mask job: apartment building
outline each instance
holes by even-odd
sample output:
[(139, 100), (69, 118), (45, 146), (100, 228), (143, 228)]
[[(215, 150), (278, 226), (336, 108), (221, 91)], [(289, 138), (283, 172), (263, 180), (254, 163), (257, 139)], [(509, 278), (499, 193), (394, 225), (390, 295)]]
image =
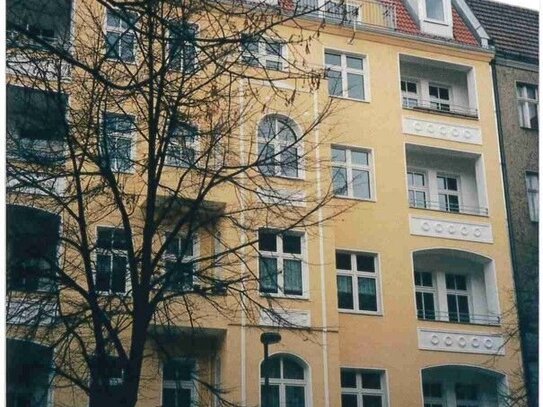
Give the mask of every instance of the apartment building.
[[(213, 191), (197, 213), (200, 229), (171, 240), (164, 251), (164, 269), (179, 272), (172, 284), (183, 299), (163, 325), (153, 320), (145, 347), (138, 406), (221, 405), (220, 398), (245, 406), (505, 406), (507, 393), (523, 384), (517, 373), (523, 369), (516, 336), (509, 337), (507, 327), (517, 326), (513, 280), (490, 63), (495, 55), (488, 42), (489, 37), (463, 0), (364, 0), (346, 3), (303, 2), (309, 12), (276, 28), (279, 39), (319, 32), (301, 51), (297, 42), (251, 42), (242, 49), (239, 64), (272, 76), (273, 84), (250, 80), (248, 73), (231, 87), (233, 106), (244, 114), (226, 155), (239, 160), (256, 155), (265, 159), (254, 173), (246, 172), (239, 182)], [(22, 31), (33, 33), (32, 49), (47, 53), (49, 44), (62, 44), (73, 55), (96, 40), (107, 64), (131, 68), (140, 64), (138, 33), (128, 13), (120, 14), (92, 2), (50, 1), (45, 12), (38, 1), (9, 2), (13, 56), (8, 64), (8, 139), (8, 176), (8, 254), (8, 406), (88, 405), (85, 384), (92, 391), (92, 377), (71, 385), (68, 377), (55, 375), (60, 355), (53, 334), (47, 344), (30, 337), (28, 322), (37, 315), (31, 300), (52, 292), (46, 273), (55, 268), (61, 239), (74, 225), (65, 210), (53, 212), (49, 196), (64, 196), (73, 186), (70, 172), (53, 178), (42, 175), (66, 158), (66, 110), (75, 104), (82, 106), (98, 91), (79, 78), (75, 63), (58, 93), (36, 86), (66, 73), (64, 62), (40, 60), (38, 70), (16, 52), (30, 46), (15, 33)], [(65, 255), (71, 261), (62, 263), (77, 270), (79, 257), (93, 259), (93, 274), (86, 283), (120, 309), (135, 280), (128, 276), (132, 238), (117, 211), (107, 212), (106, 198), (90, 188), (83, 207), (93, 208), (92, 254)], [(139, 197), (149, 153), (139, 141), (147, 133), (134, 130), (145, 117), (116, 99), (104, 110), (98, 128), (107, 135), (106, 165), (133, 195), (131, 219), (148, 210), (147, 196)], [(178, 125), (166, 156), (165, 188), (174, 189), (180, 174), (198, 170), (197, 126)], [(207, 67), (198, 57), (206, 26), (184, 25), (177, 69), (190, 73)], [(256, 244), (238, 247), (237, 260), (224, 267), (212, 266), (213, 277), (192, 267), (208, 262), (211, 254), (253, 239)], [(327, 74), (318, 87), (281, 74), (287, 67), (302, 64), (322, 69)], [(112, 356), (107, 365), (107, 389), (121, 389), (130, 372)], [(52, 309), (40, 307), (42, 318), (32, 333), (69, 322)], [(293, 218), (311, 207), (310, 197), (325, 197), (328, 191), (333, 196), (325, 204), (315, 206), (307, 226)], [(264, 363), (261, 333), (280, 333), (280, 341), (269, 345), (269, 359)], [(265, 12), (298, 10), (297, 2), (265, 3)], [(82, 135), (91, 126), (84, 116), (70, 115)], [(245, 217), (226, 222), (224, 212), (240, 210)], [(325, 120), (313, 126), (323, 108), (331, 106)], [(80, 335), (68, 355), (77, 360)], [(99, 27), (98, 40), (81, 27)], [(277, 95), (295, 91), (290, 105)], [(55, 295), (57, 308), (73, 297)], [(178, 208), (170, 223), (188, 212)], [(259, 200), (276, 202), (275, 207), (262, 206)], [(71, 273), (70, 289), (80, 276)], [(261, 192), (271, 188), (276, 190), (272, 197)]]
[(538, 19), (539, 15), (537, 11), (485, 1), (468, 1), (469, 5), (494, 42), (496, 56), (492, 65), (495, 78), (495, 94), (497, 102), (503, 160), (511, 244), (515, 276), (520, 325), (530, 405), (538, 405), (538, 314), (538, 214), (539, 198), (538, 189), (538, 78), (539, 72), (538, 59)]

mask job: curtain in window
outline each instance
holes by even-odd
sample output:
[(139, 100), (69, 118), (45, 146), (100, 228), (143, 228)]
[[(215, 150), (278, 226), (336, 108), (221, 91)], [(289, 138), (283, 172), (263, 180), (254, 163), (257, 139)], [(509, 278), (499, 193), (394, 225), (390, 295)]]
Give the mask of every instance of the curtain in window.
[(302, 295), (303, 291), (302, 286), (302, 274), (301, 261), (297, 260), (284, 260), (284, 290), (285, 294), (289, 294)]

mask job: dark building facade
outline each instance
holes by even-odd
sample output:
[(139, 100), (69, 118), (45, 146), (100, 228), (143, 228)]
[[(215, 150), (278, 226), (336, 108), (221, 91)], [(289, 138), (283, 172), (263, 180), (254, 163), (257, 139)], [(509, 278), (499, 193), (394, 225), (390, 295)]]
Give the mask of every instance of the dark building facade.
[(538, 406), (538, 223), (539, 219), (538, 208), (539, 189), (538, 176), (538, 143), (539, 139), (538, 118), (538, 41), (538, 11), (530, 10), (485, 0), (467, 0), (468, 4), (489, 35), (496, 49), (496, 57), (492, 65), (494, 80), (496, 102), (510, 234), (523, 355), (528, 394), (529, 406)]

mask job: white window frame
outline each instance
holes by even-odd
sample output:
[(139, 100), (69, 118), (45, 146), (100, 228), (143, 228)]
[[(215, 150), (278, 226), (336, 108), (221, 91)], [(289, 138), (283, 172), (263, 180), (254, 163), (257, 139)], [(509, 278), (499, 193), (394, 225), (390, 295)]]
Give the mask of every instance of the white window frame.
[[(447, 15), (445, 8), (446, 6), (446, 2), (444, 0), (440, 0), (441, 2), (441, 8), (443, 16), (443, 19), (440, 19), (428, 16), (428, 9), (427, 0), (425, 0), (424, 3), (424, 13), (426, 20), (439, 23), (444, 24), (446, 23)], [(447, 3), (447, 4), (451, 4), (449, 3)]]
[[(341, 73), (342, 83), (342, 95), (335, 95), (329, 94), (330, 97), (338, 98), (342, 98), (350, 100), (369, 102), (370, 98), (369, 87), (369, 67), (368, 56), (364, 54), (357, 54), (331, 49), (324, 49), (324, 61), (327, 53), (339, 55), (341, 59), (341, 65), (334, 65), (325, 63), (325, 69), (328, 70)], [(363, 98), (358, 98), (350, 97), (348, 93), (349, 88), (348, 81), (348, 74), (352, 74), (362, 76)], [(347, 56), (357, 58), (362, 60), (362, 69), (350, 68), (347, 65)]]
[[(257, 128), (257, 141), (256, 145), (257, 151), (257, 157), (260, 156), (260, 160), (264, 160), (267, 156), (260, 152), (260, 146), (263, 145), (274, 148), (274, 155), (276, 162), (273, 166), (273, 173), (267, 174), (260, 169), (260, 172), (267, 177), (276, 177), (290, 179), (305, 179), (305, 172), (303, 162), (304, 151), (303, 146), (303, 140), (300, 140), (300, 128), (297, 122), (285, 115), (279, 114), (267, 114), (260, 119)], [(286, 175), (283, 168), (284, 164), (281, 160), (281, 156), (289, 148), (296, 149), (297, 159), (297, 176)], [(296, 143), (291, 143), (279, 140), (277, 127), (278, 119), (288, 122), (296, 139)], [(265, 120), (273, 120), (275, 133), (269, 141), (260, 136), (260, 126), (264, 125)], [(269, 164), (265, 166), (270, 167), (273, 165)]]
[[(431, 109), (442, 112), (454, 113), (453, 110), (453, 98), (452, 89), (450, 85), (436, 83), (430, 82), (428, 85), (428, 93), (429, 101)], [(448, 92), (449, 99), (442, 99), (441, 96), (437, 97), (430, 95), (430, 87), (434, 87), (438, 88), (438, 94), (440, 94), (442, 89), (446, 89)], [(442, 109), (443, 105), (447, 105), (449, 109)], [(435, 103), (438, 106), (434, 106)]]
[[(245, 64), (257, 68), (263, 68), (267, 70), (282, 71), (286, 69), (286, 65), (288, 53), (287, 48), (287, 43), (280, 39), (274, 39), (267, 37), (259, 37), (261, 38), (256, 38), (252, 41), (246, 40), (250, 43), (256, 44), (257, 51), (252, 54), (247, 50), (247, 46), (242, 41), (241, 48), (241, 61)], [(267, 52), (267, 45), (272, 43), (280, 47), (279, 51), (280, 55), (271, 54)], [(272, 68), (267, 65), (268, 62), (278, 65), (278, 68)], [(254, 60), (254, 63), (249, 61)]]
[[(96, 286), (97, 280), (98, 254), (109, 256), (111, 256), (110, 261), (110, 269), (109, 290), (98, 290), (97, 288), (97, 293), (104, 295), (120, 295), (128, 293), (131, 289), (129, 274), (128, 254), (127, 250), (115, 249), (104, 249), (97, 246), (98, 240), (98, 229), (101, 228), (123, 230), (122, 228), (115, 227), (107, 225), (98, 225), (95, 230), (96, 242), (96, 246), (94, 258), (95, 263), (95, 267), (93, 272), (94, 282)], [(112, 291), (111, 289), (113, 273), (113, 256), (122, 256), (126, 258), (125, 283), (125, 291), (123, 292)]]
[[(346, 368), (342, 367), (340, 371), (346, 370), (354, 372), (356, 375), (356, 388), (347, 388), (341, 387), (341, 395), (345, 394), (357, 396), (357, 407), (364, 407), (363, 400), (363, 396), (380, 396), (381, 398), (383, 407), (388, 406), (388, 402), (386, 380), (386, 371), (377, 369), (355, 368)], [(380, 378), (380, 389), (371, 389), (362, 387), (362, 375), (363, 373), (379, 374)]]
[(182, 389), (191, 390), (191, 405), (195, 405), (198, 400), (197, 394), (198, 388), (197, 384), (198, 382), (196, 373), (198, 370), (198, 365), (196, 360), (194, 359), (182, 357), (171, 358), (171, 361), (178, 361), (182, 363), (188, 363), (193, 365), (192, 380), (189, 381), (185, 380), (166, 380), (164, 377), (164, 366), (169, 361), (161, 361), (161, 375), (162, 379), (161, 396), (161, 405), (164, 405), (163, 395), (164, 389), (174, 389), (172, 390)]
[[(175, 126), (175, 132), (172, 127), (172, 131), (168, 139), (169, 143), (165, 152), (165, 165), (173, 167), (186, 168), (196, 167), (200, 152), (199, 128), (191, 123), (183, 123)], [(194, 163), (186, 163), (182, 161), (182, 158), (189, 149), (194, 153)], [(187, 133), (183, 130), (188, 130), (193, 131), (193, 139), (187, 143), (183, 143), (179, 138), (184, 136)], [(171, 153), (171, 149), (178, 149), (180, 159), (175, 158)]]
[[(333, 180), (333, 168), (336, 167), (345, 168), (347, 176), (347, 195), (340, 195), (334, 192), (334, 197), (344, 198), (348, 198), (367, 201), (375, 201), (374, 174), (373, 150), (364, 148), (340, 145), (332, 145), (331, 149), (345, 150), (346, 158), (345, 162), (335, 161), (331, 160), (332, 172), (332, 182)], [(369, 197), (358, 197), (354, 196), (353, 177), (353, 169), (368, 172), (369, 186)], [(368, 156), (368, 165), (358, 164), (354, 164), (352, 161), (352, 151), (366, 153)]]
[[(374, 253), (340, 250), (336, 250), (336, 253), (349, 255), (351, 259), (351, 270), (345, 270), (336, 268), (336, 276), (350, 277), (352, 285), (353, 309), (347, 308), (340, 308), (338, 303), (338, 312), (363, 314), (378, 315), (382, 315), (380, 280), (378, 254)], [(358, 294), (358, 277), (372, 279), (375, 281), (376, 311), (360, 309)], [(357, 270), (356, 255), (361, 255), (373, 258), (375, 272), (361, 271)], [(340, 290), (338, 286), (336, 290)]]
[[(539, 96), (538, 89), (538, 85), (531, 84), (518, 82), (516, 84), (516, 92), (518, 104), (518, 110), (520, 127), (530, 129), (532, 129), (530, 122), (529, 111), (529, 104), (535, 104), (536, 113), (539, 117), (538, 106), (538, 102)], [(532, 99), (528, 97), (528, 87), (534, 88), (536, 98)]]
[[(199, 239), (197, 234), (193, 234), (191, 241), (192, 245), (192, 255), (188, 255), (185, 253), (181, 262), (183, 264), (192, 262), (192, 280), (189, 285), (187, 285), (182, 289), (186, 292), (193, 291), (199, 280), (196, 276), (198, 272), (198, 264), (193, 261), (198, 259), (200, 255), (200, 246)], [(166, 249), (162, 257), (164, 262), (164, 268), (167, 262), (177, 262), (177, 258)], [(178, 241), (178, 245), (181, 244), (181, 239), (185, 239), (187, 237), (180, 235), (174, 238)]]
[[(262, 228), (257, 233), (263, 232), (274, 233), (276, 240), (276, 252), (262, 250), (258, 250), (258, 259), (257, 261), (259, 273), (259, 291), (260, 289), (260, 257), (269, 258), (277, 259), (277, 292), (266, 292), (260, 291), (260, 296), (266, 296), (290, 298), (309, 298), (309, 288), (307, 264), (306, 234), (302, 232), (291, 231), (280, 233), (272, 229)], [(302, 294), (284, 294), (284, 260), (295, 260), (300, 261), (301, 265), (302, 281)], [(301, 254), (284, 253), (283, 248), (283, 235), (288, 235), (300, 237)]]
[[(106, 59), (110, 61), (118, 61), (122, 62), (126, 64), (132, 64), (136, 63), (137, 56), (136, 51), (137, 40), (136, 33), (133, 29), (129, 28), (122, 28), (121, 24), (123, 20), (120, 15), (116, 15), (119, 19), (120, 25), (115, 27), (116, 26), (110, 26), (108, 22), (108, 14), (115, 11), (108, 8), (106, 8), (104, 25), (105, 29), (105, 34), (104, 38), (106, 46), (106, 52), (105, 50)], [(122, 52), (121, 52), (122, 43), (121, 39), (124, 34), (132, 35), (134, 40), (133, 41), (133, 47), (132, 51), (133, 59), (126, 59), (122, 58)], [(110, 33), (119, 34), (119, 39), (116, 45), (118, 47), (117, 51), (118, 57), (107, 56), (107, 52), (109, 45), (107, 39), (107, 35)], [(134, 14), (134, 21), (137, 17), (135, 13), (130, 11), (129, 14)]]
[[(463, 213), (462, 197), (461, 188), (461, 177), (453, 174), (439, 173), (439, 171), (436, 175), (436, 181), (437, 195), (438, 199), (437, 206), (440, 211), (454, 213)], [(439, 185), (439, 178), (451, 178), (456, 179), (457, 186), (457, 190), (441, 189)], [(458, 211), (454, 211), (450, 210), (449, 196), (456, 196), (458, 199)], [(444, 208), (441, 207), (441, 203), (439, 201), (439, 195), (446, 195), (446, 207)]]
[[(445, 284), (445, 295), (447, 303), (447, 318), (450, 322), (467, 323), (471, 323), (472, 320), (475, 319), (473, 315), (473, 310), (470, 280), (470, 276), (465, 274), (460, 274), (452, 272), (444, 272), (445, 280), (447, 275), (458, 276), (462, 276), (465, 278), (466, 286), (466, 290), (447, 288)], [(458, 296), (466, 297), (467, 301), (468, 309), (468, 321), (462, 321), (461, 319), (462, 317), (458, 309), (451, 311), (448, 307), (448, 295), (454, 295), (457, 299), (456, 303), (458, 308)], [(456, 313), (458, 321), (451, 321), (451, 312)]]
[[(407, 171), (408, 196), (409, 202), (410, 207), (415, 208), (421, 208), (425, 209), (430, 207), (431, 205), (429, 198), (429, 179), (428, 175), (426, 171), (411, 168), (408, 168)], [(422, 175), (424, 184), (422, 187), (420, 186), (413, 185), (409, 183), (409, 175), (411, 174)], [(423, 206), (417, 205), (416, 192), (420, 192), (424, 193), (424, 199)], [(413, 192), (415, 199), (413, 203), (409, 196), (409, 192)]]
[[(444, 389), (443, 383), (434, 381), (435, 382), (423, 382), (422, 391), (423, 389), (423, 404), (425, 405), (430, 404), (431, 407), (438, 406), (446, 406), (445, 387)], [(429, 385), (439, 385), (441, 389), (441, 397), (433, 397), (424, 395), (424, 385), (425, 383)]]
[(418, 273), (426, 273), (430, 274), (432, 281), (432, 287), (421, 285), (417, 285), (415, 279), (415, 296), (417, 292), (418, 293), (427, 294), (432, 294), (434, 305), (434, 317), (433, 319), (425, 317), (428, 311), (424, 305), (424, 296), (423, 299), (423, 309), (421, 310), (422, 314), (422, 318), (418, 316), (419, 312), (418, 306), (417, 309), (417, 318), (424, 320), (439, 320), (440, 318), (438, 311), (438, 304), (437, 285), (435, 273), (419, 270), (415, 270), (415, 274)]
[[(119, 162), (110, 158), (109, 163), (112, 171), (118, 173), (134, 173), (135, 141), (135, 133), (137, 126), (137, 116), (130, 114), (113, 112), (111, 111), (107, 111), (102, 114), (102, 137), (107, 138), (108, 148), (111, 140), (115, 139), (115, 141), (120, 139), (130, 141), (130, 164), (129, 168), (120, 168)], [(118, 132), (114, 132), (108, 133), (105, 127), (105, 116), (107, 115), (127, 116), (126, 117), (132, 118), (134, 126), (133, 130), (130, 134)], [(103, 155), (107, 154), (105, 153), (103, 142), (100, 147)], [(109, 156), (110, 152), (108, 150), (107, 155)]]
[[(194, 72), (199, 68), (197, 47), (196, 46), (196, 40), (200, 32), (200, 28), (199, 24), (195, 23), (188, 23), (189, 26), (194, 29), (194, 35), (195, 43), (193, 44), (194, 50), (194, 60), (191, 65), (187, 72)], [(171, 52), (173, 38), (171, 29), (168, 29), (168, 35), (170, 39), (167, 44), (168, 58), (170, 62), (170, 68), (175, 71), (184, 72), (184, 66), (179, 66), (172, 64), (172, 50)], [(179, 57), (182, 65), (185, 58), (184, 53), (182, 48), (179, 52)], [(179, 21), (170, 21), (169, 24), (172, 25), (179, 24)]]
[[(539, 222), (539, 184), (538, 173), (532, 172), (526, 172), (526, 181), (527, 195), (529, 215), (531, 222)], [(535, 182), (532, 181), (535, 179)]]
[[(400, 88), (402, 96), (402, 106), (405, 108), (413, 108), (419, 106), (421, 97), (421, 86), (420, 81), (414, 78), (405, 77), (401, 77), (401, 81)], [(414, 93), (407, 90), (407, 83), (415, 84), (416, 88), (416, 92)], [(401, 89), (402, 82), (405, 83), (405, 91)], [(411, 102), (414, 101), (414, 103)]]
[[(287, 406), (286, 393), (286, 386), (301, 387), (304, 389), (304, 396), (305, 406), (307, 407), (311, 406), (311, 402), (309, 398), (309, 372), (306, 364), (298, 358), (288, 354), (278, 354), (276, 355), (271, 355), (270, 358), (276, 357), (280, 358), (280, 374), (281, 378), (269, 378), (269, 384), (275, 386), (279, 386), (279, 406)], [(286, 358), (290, 358), (303, 368), (304, 374), (304, 379), (290, 379), (284, 378), (284, 366), (283, 360)], [(260, 373), (260, 388), (265, 384), (265, 379)], [(264, 364), (265, 360), (260, 363)], [(264, 396), (261, 393), (261, 398)]]

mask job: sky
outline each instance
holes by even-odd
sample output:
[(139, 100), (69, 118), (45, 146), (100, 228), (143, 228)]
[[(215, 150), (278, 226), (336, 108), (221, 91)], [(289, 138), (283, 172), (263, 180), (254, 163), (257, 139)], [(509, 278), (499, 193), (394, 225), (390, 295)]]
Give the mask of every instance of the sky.
[(492, 1), (496, 1), (513, 5), (532, 9), (539, 10), (540, 6), (540, 0), (494, 0)]

